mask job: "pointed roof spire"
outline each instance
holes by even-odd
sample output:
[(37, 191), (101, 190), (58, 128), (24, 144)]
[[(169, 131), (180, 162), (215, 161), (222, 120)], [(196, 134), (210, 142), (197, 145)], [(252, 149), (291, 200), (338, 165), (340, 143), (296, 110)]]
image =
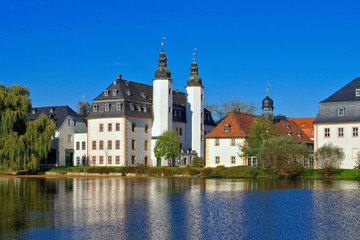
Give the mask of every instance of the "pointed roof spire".
[(202, 86), (202, 81), (201, 77), (198, 76), (198, 66), (196, 60), (196, 53), (197, 49), (195, 47), (193, 50), (193, 60), (190, 69), (190, 77), (189, 77), (187, 82), (187, 86)]
[(159, 55), (158, 62), (158, 67), (155, 73), (155, 79), (171, 79), (171, 73), (170, 69), (167, 68), (167, 59), (166, 55), (164, 51), (164, 42), (166, 38), (165, 37), (163, 33), (162, 38), (162, 40), (161, 45), (162, 49)]

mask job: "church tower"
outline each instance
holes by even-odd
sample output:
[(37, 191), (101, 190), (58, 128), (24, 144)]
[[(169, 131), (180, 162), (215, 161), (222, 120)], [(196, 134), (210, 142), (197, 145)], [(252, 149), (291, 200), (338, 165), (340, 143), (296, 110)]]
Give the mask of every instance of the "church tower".
[(267, 83), (266, 96), (262, 101), (262, 115), (274, 116), (273, 115), (274, 105), (273, 101), (269, 96), (270, 89), (270, 85), (268, 84)]
[(204, 158), (204, 111), (204, 89), (202, 84), (202, 80), (198, 74), (198, 66), (196, 60), (196, 55), (194, 50), (193, 56), (193, 60), (191, 64), (190, 71), (190, 76), (187, 81), (186, 91), (187, 95), (186, 110), (186, 114), (187, 130), (186, 128), (187, 137), (189, 140), (189, 144), (191, 149), (196, 151), (199, 157)]
[(171, 71), (167, 66), (167, 59), (166, 55), (164, 51), (164, 43), (162, 43), (162, 50), (159, 55), (158, 63), (158, 67), (155, 73), (155, 77), (153, 81), (153, 97), (152, 101), (153, 107), (153, 116), (152, 135), (151, 146), (152, 150), (151, 155), (153, 167), (154, 166), (164, 165), (158, 162), (153, 151), (157, 140), (160, 135), (167, 131), (172, 130), (172, 108), (173, 104), (172, 87)]

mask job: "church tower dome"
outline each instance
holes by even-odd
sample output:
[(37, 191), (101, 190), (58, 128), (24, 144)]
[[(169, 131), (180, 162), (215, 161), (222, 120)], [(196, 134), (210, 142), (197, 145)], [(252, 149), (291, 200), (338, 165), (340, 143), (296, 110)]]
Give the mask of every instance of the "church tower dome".
[(195, 60), (195, 52), (193, 55), (193, 61), (190, 68), (190, 75), (187, 81), (187, 86), (202, 86), (202, 80), (200, 76), (198, 74), (198, 69), (199, 69), (196, 61)]
[(162, 50), (159, 55), (158, 62), (158, 67), (155, 72), (155, 79), (171, 79), (171, 72), (169, 68), (167, 66), (167, 58), (163, 48), (164, 44), (162, 42)]
[(273, 115), (274, 106), (274, 102), (272, 98), (269, 97), (269, 93), (270, 89), (269, 88), (269, 84), (268, 84), (266, 92), (267, 92), (267, 96), (262, 100), (262, 112), (263, 116), (265, 114)]

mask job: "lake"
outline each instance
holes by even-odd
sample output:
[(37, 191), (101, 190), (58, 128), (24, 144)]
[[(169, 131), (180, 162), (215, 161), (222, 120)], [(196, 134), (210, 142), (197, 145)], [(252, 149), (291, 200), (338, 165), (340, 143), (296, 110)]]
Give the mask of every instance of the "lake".
[(170, 178), (0, 178), (0, 239), (171, 239), (360, 239), (360, 181), (336, 181), (329, 183), (318, 180), (292, 180), (211, 179)]

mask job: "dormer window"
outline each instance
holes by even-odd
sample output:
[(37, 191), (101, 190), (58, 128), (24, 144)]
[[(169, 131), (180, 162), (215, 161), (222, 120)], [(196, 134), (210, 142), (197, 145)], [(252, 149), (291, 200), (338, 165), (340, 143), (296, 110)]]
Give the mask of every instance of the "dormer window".
[(360, 89), (356, 89), (355, 91), (356, 97), (360, 97)]
[(94, 104), (93, 107), (93, 111), (96, 112), (97, 112), (98, 108), (97, 109), (97, 104)]
[(229, 132), (231, 128), (231, 125), (228, 123), (226, 123), (224, 129), (225, 132)]
[(108, 96), (108, 90), (105, 90), (104, 92), (104, 96)]
[(298, 133), (298, 136), (301, 140), (303, 138), (302, 133)]
[(338, 116), (344, 116), (345, 114), (345, 108), (344, 107), (340, 107), (339, 109), (338, 107)]
[(145, 92), (141, 91), (143, 92), (140, 93), (142, 98), (146, 99), (146, 95)]
[(51, 107), (49, 111), (51, 113), (53, 113), (54, 109)]
[(136, 107), (139, 112), (141, 112), (141, 107), (142, 106), (138, 105)]
[(124, 92), (129, 96), (131, 95), (131, 93), (129, 89), (128, 89)]
[(291, 129), (291, 128), (290, 124), (286, 124), (287, 129)]
[(131, 111), (134, 111), (134, 106), (131, 102), (129, 105)]
[(105, 111), (109, 111), (109, 103), (105, 103)]
[(143, 106), (143, 112), (147, 112), (147, 110), (146, 106)]
[(32, 109), (32, 114), (35, 114), (36, 113), (36, 109)]
[(117, 102), (116, 105), (116, 110), (119, 111), (121, 110), (121, 106), (120, 102)]
[(115, 88), (113, 91), (113, 96), (116, 96), (117, 92), (117, 90)]

